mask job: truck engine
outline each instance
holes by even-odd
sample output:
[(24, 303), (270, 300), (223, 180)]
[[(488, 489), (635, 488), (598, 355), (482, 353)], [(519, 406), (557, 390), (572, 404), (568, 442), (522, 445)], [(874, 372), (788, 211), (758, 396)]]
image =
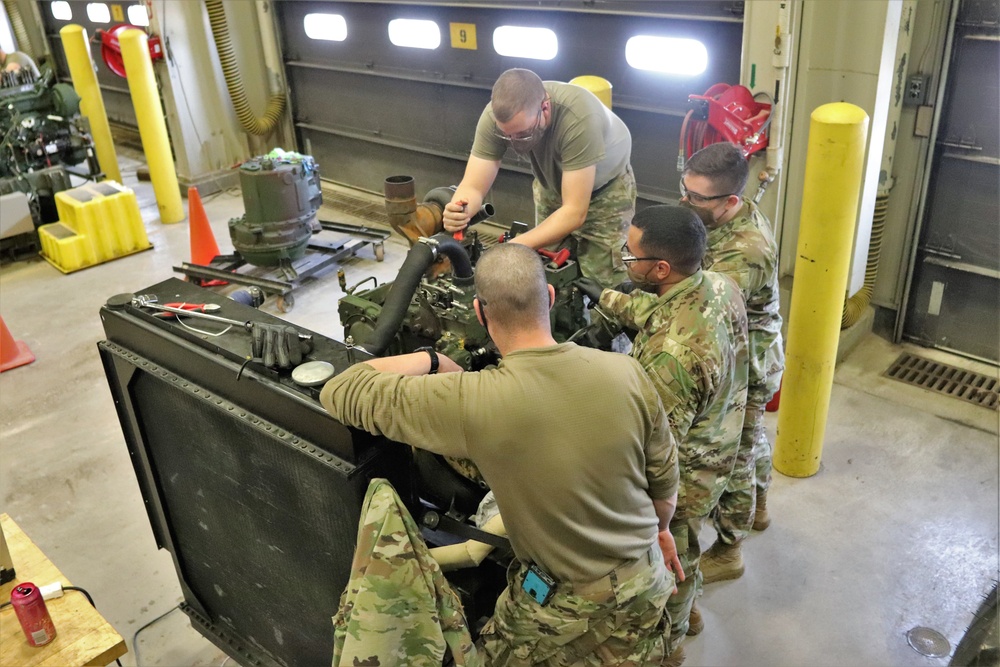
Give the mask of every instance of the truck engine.
[[(27, 69), (1, 73), (0, 78), (0, 125), (3, 135), (0, 145), (0, 194), (22, 192), (27, 194), (35, 227), (58, 220), (54, 199), (55, 193), (71, 187), (69, 173), (92, 179), (101, 173), (93, 148), (88, 120), (80, 114), (80, 98), (70, 84), (57, 83), (53, 69), (43, 66), (39, 78)], [(67, 168), (86, 164), (86, 171), (76, 173)]]
[[(409, 352), (423, 346), (432, 346), (468, 370), (478, 370), (497, 363), (499, 355), (473, 311), (475, 265), (482, 253), (494, 244), (511, 239), (527, 225), (516, 222), (503, 235), (488, 235), (474, 227), (496, 214), (489, 202), (471, 219), (469, 228), (461, 241), (443, 231), (442, 218), (444, 207), (451, 199), (455, 187), (435, 188), (428, 192), (421, 204), (416, 203), (414, 181), (408, 176), (393, 176), (386, 180), (386, 204), (391, 226), (411, 243), (411, 247), (395, 281), (363, 290), (359, 288), (375, 278), (367, 278), (351, 287), (343, 286), (347, 294), (340, 302), (339, 310), (346, 340), (377, 356)], [(541, 251), (546, 262), (546, 279), (555, 288), (556, 299), (551, 311), (553, 335), (558, 342), (571, 341), (594, 347), (608, 348), (614, 335), (614, 327), (598, 308), (586, 310), (583, 295), (573, 283), (581, 277), (578, 264), (570, 258), (568, 251), (553, 252)]]

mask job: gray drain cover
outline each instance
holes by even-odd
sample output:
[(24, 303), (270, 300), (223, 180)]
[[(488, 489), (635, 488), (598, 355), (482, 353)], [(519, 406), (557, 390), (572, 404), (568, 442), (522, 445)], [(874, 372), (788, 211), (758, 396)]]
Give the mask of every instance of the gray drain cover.
[(906, 633), (907, 641), (911, 648), (925, 656), (938, 658), (950, 655), (950, 645), (947, 639), (939, 632), (930, 628), (918, 626), (913, 628)]
[(903, 353), (882, 375), (919, 387), (964, 400), (994, 410), (1000, 409), (1000, 379), (931, 360), (909, 353)]

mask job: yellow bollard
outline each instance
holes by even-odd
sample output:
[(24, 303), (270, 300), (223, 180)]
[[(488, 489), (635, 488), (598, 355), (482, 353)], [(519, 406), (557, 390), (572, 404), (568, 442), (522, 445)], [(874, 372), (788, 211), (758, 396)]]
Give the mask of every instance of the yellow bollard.
[(119, 34), (119, 39), (130, 91), (136, 115), (142, 143), (162, 223), (172, 223), (184, 221), (185, 214), (163, 113), (147, 44), (148, 39), (144, 31), (137, 29), (128, 29)]
[(794, 477), (807, 477), (816, 473), (819, 468), (828, 413), (862, 177), (863, 162), (869, 118), (862, 108), (846, 103), (832, 103), (818, 107), (811, 115), (794, 283), (792, 293), (782, 392), (773, 462), (776, 471)]
[(601, 77), (590, 75), (584, 75), (573, 78), (569, 83), (585, 88), (595, 94), (607, 108), (612, 109), (612, 84), (608, 80)]
[(79, 25), (71, 24), (63, 27), (60, 31), (60, 35), (75, 91), (81, 97), (81, 113), (88, 118), (93, 139), (98, 162), (106, 177), (121, 184), (122, 179), (102, 96), (97, 80), (86, 31)]

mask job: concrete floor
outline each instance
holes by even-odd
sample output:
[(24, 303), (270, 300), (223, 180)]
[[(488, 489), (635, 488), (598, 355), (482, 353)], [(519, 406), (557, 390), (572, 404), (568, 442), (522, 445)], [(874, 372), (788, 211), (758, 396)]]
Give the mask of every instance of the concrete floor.
[[(907, 645), (905, 632), (917, 625), (937, 629), (955, 646), (990, 583), (998, 577), (998, 413), (880, 377), (902, 349), (870, 334), (837, 370), (821, 471), (810, 479), (793, 479), (776, 474), (769, 502), (774, 521), (768, 532), (753, 535), (744, 550), (748, 569), (743, 579), (709, 586), (700, 602), (706, 621), (705, 633), (686, 642), (687, 665), (946, 665), (948, 660), (925, 658)], [(153, 250), (64, 276), (38, 258), (0, 268), (0, 311), (15, 338), (26, 342), (38, 360), (0, 376), (0, 511), (10, 514), (74, 584), (89, 589), (102, 613), (130, 643), (123, 663), (149, 665), (218, 665), (234, 663), (189, 627), (185, 614), (176, 610), (131, 641), (135, 631), (175, 606), (182, 599), (170, 555), (156, 548), (95, 345), (104, 336), (97, 310), (111, 294), (137, 292), (174, 274), (171, 267), (189, 259), (187, 223), (160, 225), (149, 185), (135, 182), (135, 163), (123, 160), (126, 184), (137, 189)], [(283, 317), (296, 324), (337, 338), (342, 336), (335, 305), (342, 294), (332, 273), (297, 292), (295, 308)], [(385, 263), (377, 264), (369, 247), (343, 264), (349, 285), (373, 274), (381, 281), (392, 279), (407, 250), (403, 242), (387, 242)], [(207, 197), (206, 208), (222, 252), (231, 251), (226, 222), (243, 211), (240, 196), (230, 192)], [(914, 352), (994, 375), (997, 369), (915, 347)], [(770, 413), (767, 422), (773, 437), (777, 417)], [(703, 538), (706, 548), (715, 536), (707, 529)]]

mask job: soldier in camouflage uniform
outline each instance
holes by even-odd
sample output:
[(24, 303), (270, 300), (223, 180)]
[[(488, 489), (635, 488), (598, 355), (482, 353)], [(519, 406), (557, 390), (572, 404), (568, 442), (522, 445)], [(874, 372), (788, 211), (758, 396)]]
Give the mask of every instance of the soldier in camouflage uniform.
[(687, 163), (681, 179), (682, 203), (697, 213), (708, 230), (708, 248), (702, 267), (730, 276), (739, 285), (747, 304), (750, 358), (747, 406), (738, 462), (731, 485), (722, 496), (714, 521), (719, 540), (706, 552), (701, 564), (705, 583), (736, 578), (742, 575), (744, 567), (740, 544), (751, 529), (765, 530), (770, 522), (765, 499), (771, 478), (771, 447), (768, 441), (763, 420), (765, 406), (779, 388), (784, 364), (781, 334), (782, 321), (779, 310), (778, 267), (777, 246), (768, 221), (754, 203), (742, 197), (748, 176), (748, 165), (739, 148), (732, 143), (716, 143), (694, 154)]
[(440, 667), (446, 654), (450, 654), (458, 666), (479, 667), (482, 662), (473, 643), (459, 599), (447, 582), (438, 564), (430, 554), (417, 525), (387, 480), (372, 479), (364, 500), (350, 579), (342, 595), (338, 612), (334, 619), (334, 646), (333, 667), (364, 665), (370, 667)]
[[(680, 483), (677, 511), (670, 525), (686, 577), (668, 603), (672, 621), (672, 641), (675, 645), (685, 635), (700, 632), (703, 623), (692, 607), (700, 586), (698, 534), (703, 521), (715, 507), (732, 473), (740, 438), (747, 388), (747, 328), (745, 308), (738, 287), (726, 276), (700, 269), (706, 244), (704, 227), (692, 212), (677, 206), (654, 206), (637, 213), (628, 232), (628, 243), (621, 253), (635, 289), (629, 294), (605, 289), (599, 297), (599, 306), (638, 332), (630, 354), (639, 361), (653, 380), (667, 413), (679, 447)], [(672, 657), (672, 664), (680, 664), (682, 654)], [(584, 281), (584, 292), (592, 289)]]
[(503, 73), (494, 85), (491, 101), (480, 117), (465, 174), (443, 216), (444, 228), (452, 233), (464, 229), (492, 186), (508, 147), (531, 161), (536, 226), (513, 240), (536, 249), (569, 247), (583, 274), (607, 287), (619, 284), (626, 276), (617, 255), (636, 207), (636, 183), (630, 167), (631, 137), (626, 125), (591, 92), (573, 84), (542, 80), (530, 70), (513, 69)]
[[(676, 576), (683, 577), (669, 525), (674, 512), (678, 486), (677, 447), (653, 382), (635, 359), (568, 343), (555, 344), (548, 314), (555, 296), (536, 251), (508, 242), (489, 249), (477, 263), (473, 307), (502, 355), (500, 367), (465, 373), (453, 360), (428, 350), (398, 356), (364, 360), (329, 380), (320, 395), (321, 404), (340, 422), (445, 456), (468, 458), (474, 462), (495, 495), (517, 562), (508, 574), (509, 585), (480, 636), (485, 661), (494, 666), (596, 664), (659, 665), (670, 650), (666, 604)], [(527, 575), (534, 568), (554, 580), (550, 599)]]

